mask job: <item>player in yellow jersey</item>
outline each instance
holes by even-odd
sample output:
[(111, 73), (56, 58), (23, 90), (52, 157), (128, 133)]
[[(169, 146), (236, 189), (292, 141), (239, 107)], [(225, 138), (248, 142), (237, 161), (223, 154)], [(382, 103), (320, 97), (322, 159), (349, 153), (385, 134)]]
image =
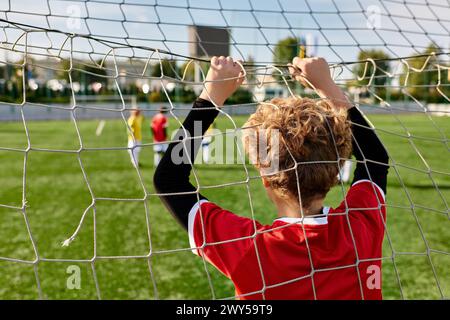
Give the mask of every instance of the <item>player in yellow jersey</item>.
[(142, 127), (143, 117), (139, 109), (133, 109), (127, 122), (130, 129), (128, 132), (128, 151), (130, 155), (131, 161), (134, 167), (139, 167), (139, 154), (141, 149), (142, 135)]

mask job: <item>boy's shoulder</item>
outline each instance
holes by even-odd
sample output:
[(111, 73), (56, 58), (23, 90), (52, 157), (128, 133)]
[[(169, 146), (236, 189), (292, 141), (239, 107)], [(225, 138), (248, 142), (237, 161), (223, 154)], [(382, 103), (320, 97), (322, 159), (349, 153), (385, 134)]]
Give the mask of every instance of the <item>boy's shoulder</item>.
[[(358, 226), (365, 227), (361, 230), (366, 230), (379, 231), (383, 230), (386, 220), (386, 213), (385, 194), (381, 188), (370, 180), (359, 180), (352, 184), (345, 197), (345, 198), (338, 207), (331, 209), (328, 215), (329, 221), (333, 220), (332, 224), (341, 222), (348, 225), (349, 221), (347, 217), (350, 219), (352, 230)], [(337, 217), (337, 219), (331, 218), (333, 217)]]
[(385, 194), (381, 187), (375, 183), (369, 180), (363, 179), (364, 180), (359, 180), (353, 183), (348, 191), (343, 203), (348, 207), (352, 208), (356, 208), (360, 207), (363, 208), (372, 207), (376, 206), (377, 207), (385, 204)]

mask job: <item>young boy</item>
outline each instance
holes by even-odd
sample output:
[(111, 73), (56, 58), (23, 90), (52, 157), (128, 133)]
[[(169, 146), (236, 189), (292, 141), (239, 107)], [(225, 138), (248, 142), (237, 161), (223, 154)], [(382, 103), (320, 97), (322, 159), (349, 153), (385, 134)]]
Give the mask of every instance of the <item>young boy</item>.
[(167, 132), (168, 122), (166, 116), (164, 115), (166, 111), (165, 111), (164, 107), (160, 107), (159, 111), (152, 119), (151, 124), (151, 128), (153, 136), (154, 146), (153, 145), (154, 153), (154, 165), (157, 166), (161, 158), (164, 154), (167, 149), (168, 145), (164, 143), (167, 139)]
[[(278, 129), (281, 141), (277, 150), (269, 150), (268, 159), (272, 161), (277, 157), (279, 164), (278, 171), (268, 175), (261, 174), (266, 193), (277, 209), (278, 217), (272, 225), (262, 225), (257, 221), (233, 214), (205, 198), (189, 181), (191, 167), (189, 159), (194, 159), (203, 138), (194, 134), (194, 123), (201, 123), (203, 135), (218, 114), (217, 106), (222, 106), (227, 98), (239, 87), (243, 79), (241, 67), (230, 58), (213, 57), (202, 94), (195, 102), (178, 135), (183, 138), (187, 132), (193, 138), (172, 143), (155, 172), (154, 184), (167, 208), (189, 233), (190, 244), (194, 253), (204, 258), (234, 282), (237, 297), (241, 299), (381, 299), (381, 259), (386, 215), (384, 202), (388, 165), (388, 156), (380, 141), (358, 109), (348, 103), (344, 94), (331, 79), (327, 62), (323, 58), (294, 59), (290, 70), (294, 78), (302, 82), (305, 77), (323, 99), (317, 100), (302, 98), (275, 99), (260, 105), (244, 126), (253, 130)], [(358, 162), (354, 174), (354, 180), (343, 202), (335, 209), (323, 206), (326, 193), (336, 184), (340, 164), (350, 156), (353, 135), (353, 153)], [(185, 161), (181, 164), (174, 164), (180, 149)], [(246, 142), (247, 152), (252, 153), (255, 146)], [(263, 172), (265, 164), (256, 162), (256, 168)]]
[(139, 166), (139, 154), (141, 149), (142, 135), (142, 127), (143, 117), (139, 109), (133, 109), (127, 122), (130, 129), (132, 130), (128, 132), (128, 151), (130, 156), (131, 162), (135, 168)]

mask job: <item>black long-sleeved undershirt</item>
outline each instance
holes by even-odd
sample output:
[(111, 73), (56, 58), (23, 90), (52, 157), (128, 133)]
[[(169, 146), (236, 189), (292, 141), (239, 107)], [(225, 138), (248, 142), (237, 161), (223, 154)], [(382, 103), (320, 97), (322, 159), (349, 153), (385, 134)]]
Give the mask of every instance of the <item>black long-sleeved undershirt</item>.
[[(203, 99), (198, 98), (194, 103), (193, 107), (175, 136), (180, 141), (171, 143), (161, 160), (155, 172), (153, 180), (156, 191), (161, 194), (180, 193), (186, 194), (166, 195), (160, 196), (161, 200), (176, 219), (187, 229), (188, 223), (188, 214), (192, 207), (201, 199), (207, 199), (201, 194), (196, 192), (197, 189), (191, 184), (189, 179), (192, 167), (191, 163), (194, 163), (197, 154), (202, 142), (203, 136), (208, 128), (213, 123), (219, 112), (211, 102)], [(187, 132), (187, 138), (184, 144), (182, 141), (186, 136)]]
[(387, 179), (389, 158), (385, 148), (375, 133), (359, 110), (355, 107), (353, 107), (348, 110), (348, 118), (353, 123), (352, 128), (353, 137), (352, 142), (353, 154), (358, 162), (357, 163), (354, 173), (354, 178), (352, 184), (357, 181), (366, 179), (370, 180), (376, 184), (386, 193), (387, 189)]
[[(187, 230), (188, 226), (188, 215), (193, 206), (201, 199), (207, 199), (200, 193), (196, 193), (197, 189), (191, 184), (189, 179), (193, 163), (200, 147), (203, 136), (218, 115), (218, 111), (211, 102), (198, 98), (194, 103), (193, 107), (175, 137), (180, 140), (170, 144), (165, 154), (161, 160), (154, 174), (154, 183), (156, 191), (161, 194), (160, 198), (171, 213)], [(348, 119), (352, 122), (353, 142), (353, 152), (358, 162), (355, 170), (353, 183), (359, 180), (368, 179), (374, 182), (386, 193), (386, 186), (388, 166), (388, 156), (381, 142), (366, 121), (358, 109), (354, 107), (348, 110)], [(185, 136), (187, 132), (187, 138), (183, 144), (182, 140)], [(370, 161), (382, 163), (378, 164)]]

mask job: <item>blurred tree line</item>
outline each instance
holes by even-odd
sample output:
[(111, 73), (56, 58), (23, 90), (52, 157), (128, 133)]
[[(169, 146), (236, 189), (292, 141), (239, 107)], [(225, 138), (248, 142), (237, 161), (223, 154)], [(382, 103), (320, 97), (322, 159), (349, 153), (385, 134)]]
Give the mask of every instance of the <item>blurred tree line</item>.
[[(397, 74), (396, 79), (390, 77), (385, 73), (393, 73), (391, 60), (393, 58), (381, 50), (373, 50), (361, 51), (358, 55), (358, 61), (363, 61), (370, 58), (374, 60), (376, 65), (375, 73), (373, 70), (373, 64), (368, 61), (366, 72), (364, 78), (360, 80), (356, 79), (347, 82), (347, 87), (358, 87), (367, 88), (386, 101), (407, 100), (411, 99), (407, 94), (419, 100), (431, 103), (442, 103), (449, 102), (437, 91), (439, 72), (436, 65), (445, 65), (445, 61), (438, 55), (434, 57), (430, 54), (442, 52), (442, 49), (431, 43), (425, 50), (411, 58), (405, 59), (408, 65), (402, 64), (400, 75)], [(450, 95), (449, 78), (448, 70), (441, 68), (441, 90), (447, 97)], [(358, 63), (353, 68), (353, 72), (355, 76), (363, 77), (366, 63)], [(373, 71), (374, 73), (372, 83), (368, 87)], [(366, 91), (365, 96), (371, 96)]]
[[(117, 83), (119, 85), (121, 94), (126, 95), (135, 95), (138, 102), (163, 102), (168, 101), (168, 96), (172, 102), (189, 103), (194, 101), (196, 97), (193, 87), (189, 82), (193, 82), (195, 77), (194, 65), (191, 63), (182, 82), (181, 78), (188, 62), (180, 64), (172, 60), (165, 59), (150, 66), (147, 76), (158, 78), (164, 75), (163, 81), (166, 88), (167, 95), (161, 87), (159, 79), (145, 79), (128, 75), (120, 70), (116, 85), (112, 72), (101, 66), (101, 60), (94, 63), (87, 63), (87, 61), (74, 61), (71, 69), (69, 60), (63, 60), (45, 72), (43, 67), (36, 67), (40, 63), (29, 58), (25, 67), (21, 67), (22, 61), (0, 66), (0, 102), (19, 103), (24, 102), (24, 83), (27, 102), (48, 103), (69, 103), (73, 92), (77, 95), (92, 95), (98, 96), (98, 101), (102, 101), (102, 96), (118, 95)], [(242, 87), (226, 102), (230, 104), (236, 104), (252, 102), (252, 93)], [(209, 64), (201, 62), (200, 67), (206, 75)], [(38, 73), (44, 73), (45, 83), (42, 82), (42, 76), (38, 77)], [(147, 90), (142, 86), (147, 81)]]
[[(438, 55), (430, 59), (422, 72), (415, 71), (412, 69), (422, 69), (430, 54), (442, 52), (442, 49), (431, 43), (423, 52), (412, 54), (412, 56), (416, 56), (425, 55), (422, 57), (415, 57), (405, 60), (409, 63), (409, 68), (405, 65), (402, 66), (401, 74), (395, 79), (389, 76), (385, 73), (393, 73), (392, 67), (391, 56), (382, 50), (374, 49), (359, 51), (357, 58), (358, 61), (365, 61), (372, 58), (376, 63), (376, 70), (371, 62), (354, 64), (352, 71), (354, 79), (346, 81), (346, 85), (348, 89), (353, 89), (358, 88), (362, 89), (360, 95), (364, 98), (372, 95), (363, 89), (368, 89), (385, 100), (406, 100), (411, 99), (400, 90), (403, 89), (410, 95), (419, 100), (434, 103), (443, 103), (448, 102), (436, 89), (438, 83), (439, 73), (435, 64), (445, 65), (445, 61)], [(288, 37), (279, 41), (276, 45), (274, 49), (273, 59), (274, 63), (287, 63), (300, 54), (302, 44), (301, 39), (296, 37)], [(450, 78), (448, 69), (441, 69), (441, 90), (448, 98), (450, 95)], [(368, 86), (369, 82), (373, 73), (374, 73), (370, 86)], [(273, 73), (273, 77), (277, 77), (277, 73)], [(356, 77), (364, 77), (360, 81)], [(410, 72), (407, 80), (406, 75)]]
[[(64, 60), (50, 69), (56, 70), (52, 76), (45, 77), (45, 83), (40, 83), (36, 78), (38, 61), (28, 58), (26, 67), (21, 67), (22, 61), (0, 65), (0, 101), (14, 103), (21, 103), (24, 99), (24, 91), (26, 95), (26, 101), (42, 103), (69, 103), (73, 89), (76, 94), (91, 95), (98, 95), (100, 100), (102, 95), (118, 95), (116, 85), (108, 73), (106, 68), (100, 67), (101, 62), (89, 63), (82, 61), (75, 61), (70, 73), (72, 86), (69, 78), (70, 61)], [(410, 98), (401, 91), (403, 90), (418, 100), (437, 103), (443, 103), (448, 101), (436, 90), (439, 79), (439, 73), (435, 64), (445, 65), (445, 61), (438, 55), (432, 58), (424, 65), (431, 53), (438, 53), (443, 51), (435, 45), (429, 45), (421, 54), (425, 55), (406, 59), (410, 68), (403, 64), (401, 76), (390, 77), (385, 74), (393, 72), (391, 58), (385, 51), (375, 49), (360, 51), (357, 56), (358, 62), (373, 58), (376, 62), (376, 68), (374, 72), (372, 63), (356, 63), (352, 69), (354, 79), (346, 81), (347, 89), (356, 88), (363, 89), (360, 94), (362, 98), (371, 96), (365, 89), (369, 89), (385, 100), (406, 100)], [(168, 95), (172, 102), (191, 103), (196, 97), (192, 83), (195, 79), (195, 72), (194, 63), (180, 63), (172, 60), (164, 59), (161, 64), (157, 63), (150, 66), (147, 76), (158, 78), (162, 75), (173, 79), (163, 78), (166, 84), (170, 82), (174, 84), (172, 90), (167, 90)], [(117, 81), (123, 95), (135, 95), (138, 102), (163, 102), (168, 100), (164, 91), (155, 86), (146, 92), (128, 74), (119, 74)], [(274, 49), (273, 61), (287, 63), (299, 54), (301, 43), (299, 38), (289, 37), (279, 41)], [(239, 89), (226, 103), (232, 104), (249, 103), (253, 101), (250, 85)], [(449, 74), (447, 69), (441, 68), (441, 90), (446, 97), (450, 96)], [(205, 62), (198, 62), (199, 70), (206, 74), (209, 64)], [(254, 75), (249, 73), (249, 82), (254, 81)], [(364, 79), (358, 80), (357, 76), (362, 77), (366, 68)], [(372, 73), (374, 73), (373, 82), (369, 84)], [(253, 62), (253, 58), (249, 57), (247, 64)], [(159, 79), (148, 81), (158, 83)], [(180, 80), (185, 73), (184, 82)]]

